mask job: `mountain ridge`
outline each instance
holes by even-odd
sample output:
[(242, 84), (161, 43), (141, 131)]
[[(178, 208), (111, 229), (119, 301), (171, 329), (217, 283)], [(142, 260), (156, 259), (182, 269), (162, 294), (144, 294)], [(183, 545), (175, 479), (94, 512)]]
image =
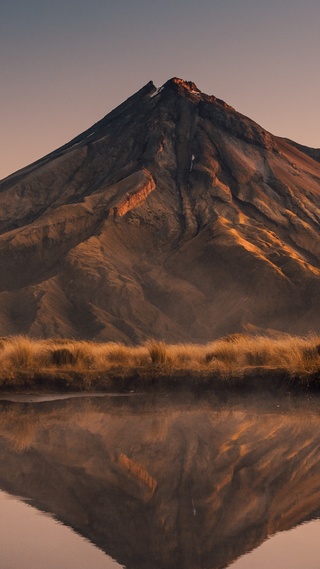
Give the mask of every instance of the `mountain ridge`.
[(36, 336), (66, 336), (137, 342), (152, 337), (173, 341), (209, 341), (218, 335), (258, 328), (273, 328), (284, 332), (303, 333), (320, 330), (317, 314), (319, 309), (320, 243), (320, 165), (304, 147), (273, 135), (216, 97), (201, 93), (193, 83), (173, 77), (158, 90), (151, 81), (94, 125), (55, 151), (0, 182), (0, 260), (6, 270), (0, 275), (0, 334), (26, 333)]
[[(159, 88), (155, 86), (152, 80), (149, 81), (140, 89), (121, 103), (106, 115), (91, 126), (74, 137), (68, 142), (31, 163), (6, 176), (0, 182), (2, 184), (26, 170), (42, 164), (51, 157), (55, 157), (58, 153), (68, 149), (88, 135), (92, 134), (94, 129), (102, 124), (107, 119), (115, 118), (122, 109), (130, 102), (135, 100), (140, 95), (150, 93), (153, 97), (160, 93), (166, 86), (178, 86), (181, 95), (184, 91), (198, 95), (210, 102), (215, 102), (225, 108), (248, 120), (253, 124), (257, 126), (262, 130), (269, 134), (267, 130), (259, 126), (257, 122), (249, 118), (245, 115), (236, 111), (231, 105), (213, 95), (208, 95), (200, 91), (193, 81), (186, 81), (176, 77), (170, 79)], [(271, 135), (274, 139), (288, 143), (317, 161), (320, 161), (320, 148), (315, 148), (304, 145), (287, 138), (274, 135)]]

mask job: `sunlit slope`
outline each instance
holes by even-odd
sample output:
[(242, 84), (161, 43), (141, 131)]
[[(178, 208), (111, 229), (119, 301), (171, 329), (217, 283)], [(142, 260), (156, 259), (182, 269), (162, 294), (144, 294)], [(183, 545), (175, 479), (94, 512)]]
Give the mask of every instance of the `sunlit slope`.
[(68, 401), (63, 403), (23, 404), (2, 404), (0, 419), (0, 456), (3, 466), (0, 473), (0, 488), (30, 500), (31, 505), (47, 511), (95, 543), (120, 563), (131, 569), (155, 567), (165, 569), (180, 567), (222, 569), (242, 554), (258, 546), (268, 537), (318, 515), (320, 506), (319, 451), (319, 406), (314, 410), (309, 400), (306, 404), (270, 403), (247, 400), (245, 405), (229, 402), (224, 405), (207, 396), (206, 401), (180, 397), (178, 402), (166, 397), (126, 401), (122, 398)]
[(151, 82), (90, 129), (60, 149), (2, 181), (0, 185), (0, 257), (2, 269), (0, 276), (0, 334), (28, 333), (37, 336), (65, 336), (138, 341), (150, 336), (174, 341), (211, 339), (221, 334), (254, 327), (278, 329), (298, 333), (320, 330), (318, 311), (320, 304), (320, 163), (292, 143), (274, 137), (221, 101), (201, 93), (194, 84), (172, 79), (157, 91)]

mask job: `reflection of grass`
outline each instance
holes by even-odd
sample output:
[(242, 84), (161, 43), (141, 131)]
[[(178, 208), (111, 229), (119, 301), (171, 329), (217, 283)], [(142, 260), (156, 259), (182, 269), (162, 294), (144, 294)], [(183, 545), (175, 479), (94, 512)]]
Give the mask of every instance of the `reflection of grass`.
[(0, 340), (0, 387), (15, 388), (37, 385), (68, 387), (72, 389), (107, 388), (118, 388), (135, 388), (134, 377), (146, 378), (146, 384), (156, 378), (189, 375), (191, 384), (194, 377), (197, 381), (205, 378), (206, 385), (211, 377), (216, 383), (220, 378), (241, 377), (252, 374), (254, 370), (265, 371), (275, 369), (284, 373), (290, 378), (299, 376), (304, 379), (317, 376), (320, 371), (320, 337), (315, 336), (303, 337), (294, 337), (287, 335), (271, 338), (264, 336), (251, 336), (243, 334), (234, 334), (204, 345), (186, 344), (170, 345), (160, 341), (151, 340), (140, 346), (128, 346), (114, 342), (100, 343), (70, 340), (35, 340), (20, 336)]

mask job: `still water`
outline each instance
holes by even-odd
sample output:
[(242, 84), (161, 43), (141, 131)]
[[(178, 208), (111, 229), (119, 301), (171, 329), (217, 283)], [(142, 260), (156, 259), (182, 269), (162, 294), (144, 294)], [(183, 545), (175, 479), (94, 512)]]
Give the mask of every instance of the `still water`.
[(219, 396), (208, 394), (203, 398), (188, 394), (178, 395), (148, 394), (128, 396), (67, 398), (47, 400), (33, 397), (0, 402), (0, 535), (1, 569), (88, 569), (114, 569), (118, 567), (137, 569), (220, 569), (228, 567), (235, 569), (319, 568), (320, 548), (320, 406), (319, 400), (285, 395), (280, 398)]

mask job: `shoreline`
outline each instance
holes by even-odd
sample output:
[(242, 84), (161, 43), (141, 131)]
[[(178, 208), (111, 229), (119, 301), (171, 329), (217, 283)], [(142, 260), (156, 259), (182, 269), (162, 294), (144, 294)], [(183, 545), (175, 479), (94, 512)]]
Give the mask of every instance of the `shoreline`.
[(294, 392), (305, 391), (319, 392), (320, 388), (320, 372), (292, 373), (284, 369), (260, 367), (252, 367), (231, 372), (222, 375), (217, 372), (198, 372), (192, 369), (170, 370), (164, 368), (156, 369), (151, 366), (138, 369), (116, 368), (107, 372), (82, 372), (75, 370), (54, 370), (33, 371), (21, 370), (17, 372), (14, 382), (10, 380), (0, 382), (0, 397), (3, 393), (48, 392), (78, 394), (87, 393), (116, 394), (124, 394), (150, 392), (169, 392), (173, 391), (216, 392), (234, 391), (245, 394), (260, 391)]

